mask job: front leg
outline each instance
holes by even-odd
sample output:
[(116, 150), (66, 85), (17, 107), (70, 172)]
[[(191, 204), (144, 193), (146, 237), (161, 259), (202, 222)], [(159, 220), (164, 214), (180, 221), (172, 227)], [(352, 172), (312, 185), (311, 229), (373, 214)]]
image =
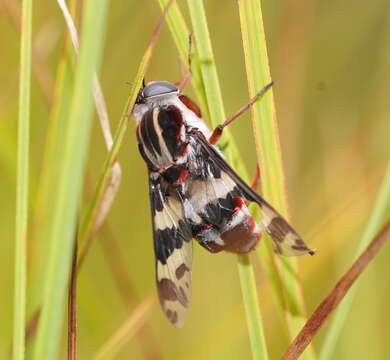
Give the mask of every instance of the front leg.
[(186, 73), (182, 74), (182, 78), (179, 82), (175, 82), (175, 84), (181, 92), (184, 90), (188, 83), (192, 75), (192, 34), (189, 34), (188, 43), (188, 69)]

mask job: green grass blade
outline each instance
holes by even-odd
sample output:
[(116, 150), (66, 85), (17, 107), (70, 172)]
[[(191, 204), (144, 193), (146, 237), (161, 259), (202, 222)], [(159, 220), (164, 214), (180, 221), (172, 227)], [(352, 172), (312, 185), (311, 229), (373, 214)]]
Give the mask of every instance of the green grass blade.
[(88, 0), (85, 3), (81, 41), (81, 49), (76, 71), (72, 105), (63, 140), (63, 152), (61, 157), (58, 161), (58, 181), (57, 190), (53, 195), (53, 220), (48, 229), (51, 243), (47, 257), (47, 269), (43, 292), (44, 296), (42, 310), (33, 357), (36, 360), (55, 358), (60, 338), (64, 309), (66, 288), (68, 284), (72, 255), (74, 234), (76, 226), (76, 219), (80, 196), (86, 155), (88, 148), (93, 106), (92, 93), (92, 80), (94, 71), (98, 66), (101, 54), (107, 5), (107, 0), (94, 1)]
[[(284, 179), (279, 139), (272, 90), (262, 100), (255, 103), (252, 107), (252, 123), (255, 136), (257, 156), (261, 165), (261, 179), (264, 195), (283, 215), (287, 216), (287, 208)], [(259, 0), (239, 0), (239, 6), (240, 18), (250, 97), (254, 96), (263, 86), (271, 81), (263, 23), (261, 6)], [(266, 262), (276, 264), (277, 261), (281, 266), (280, 271), (274, 266), (270, 268), (273, 286), (279, 299), (279, 303), (283, 304), (291, 339), (298, 332), (305, 322), (304, 310), (301, 286), (296, 276), (296, 260), (292, 258), (283, 258), (282, 261), (269, 259), (274, 256), (270, 245), (271, 241), (268, 241)], [(280, 288), (284, 294), (281, 299)]]
[[(212, 48), (203, 1), (193, 1), (189, 0), (188, 4), (198, 50), (204, 84), (209, 106), (210, 115), (212, 124), (216, 125), (221, 123), (226, 119), (219, 82), (213, 54)], [(255, 280), (252, 265), (249, 257), (240, 256), (238, 259), (238, 266), (243, 298), (247, 321), (253, 359), (268, 359), (268, 356), (261, 317)], [(227, 156), (230, 162), (234, 163), (239, 172), (246, 178), (243, 167), (238, 167), (239, 162), (236, 149), (233, 140), (228, 130), (223, 135), (229, 140), (229, 146), (227, 149)]]
[(21, 52), (20, 53), (20, 83), (18, 129), (17, 170), (16, 218), (15, 259), (15, 269), (14, 310), (13, 356), (13, 360), (21, 360), (25, 358), (25, 326), (26, 300), (27, 238), (28, 209), (29, 149), (30, 96), (31, 76), (32, 13), (33, 4), (32, 0), (24, 0), (22, 6)]
[(205, 11), (204, 10), (203, 1), (188, 1), (195, 38), (200, 64), (201, 73), (209, 106), (210, 118), (211, 123), (215, 126), (223, 122), (226, 117), (216, 68), (208, 28)]
[[(178, 4), (175, 1), (167, 15), (167, 23), (178, 50), (181, 60), (188, 65), (188, 56), (189, 36), (190, 32), (180, 11)], [(203, 79), (201, 75), (199, 58), (196, 52), (193, 52), (192, 59), (192, 65), (193, 75), (191, 81), (194, 87), (196, 95), (199, 101), (199, 104), (204, 112), (208, 113), (208, 109), (207, 100), (204, 87)], [(161, 8), (164, 9), (170, 0), (159, 0)], [(196, 40), (193, 44), (193, 48), (196, 48)]]
[[(203, 4), (203, 1), (188, 1), (190, 12), (200, 64), (200, 68), (204, 86), (205, 92), (209, 106), (210, 121), (213, 127), (222, 123), (226, 118), (219, 80), (216, 67), (210, 38), (208, 28), (206, 16)], [(239, 159), (237, 148), (234, 139), (228, 127), (224, 131), (224, 137), (230, 145), (226, 148), (225, 152), (231, 164), (237, 169), (239, 174), (248, 181), (248, 175), (242, 163)]]
[[(377, 232), (378, 232), (389, 213), (390, 209), (390, 162), (389, 162), (381, 187), (378, 193), (377, 200), (368, 222), (357, 250), (356, 256), (359, 256), (368, 245)], [(327, 335), (322, 346), (319, 358), (322, 360), (335, 359), (334, 351), (346, 322), (347, 317), (351, 308), (357, 289), (358, 281), (349, 292), (334, 314), (333, 322), (327, 332)]]
[[(131, 116), (131, 110), (134, 105), (140, 89), (148, 66), (158, 39), (159, 34), (166, 15), (163, 14), (154, 30), (149, 44), (142, 58), (128, 98), (121, 116), (118, 128), (115, 134), (112, 146), (108, 154), (104, 164), (102, 173), (92, 199), (87, 209), (80, 228), (79, 234), (79, 238), (81, 249), (79, 255), (79, 259), (78, 264), (81, 264), (88, 250), (90, 244), (93, 224), (96, 215), (98, 210), (98, 206), (104, 195), (110, 179), (112, 166), (116, 160)], [(165, 14), (169, 14), (169, 12), (172, 1), (165, 7)]]
[(69, 47), (66, 47), (64, 54), (58, 65), (53, 100), (47, 133), (47, 138), (43, 155), (44, 158), (38, 186), (34, 211), (33, 227), (34, 255), (31, 262), (32, 274), (29, 302), (29, 310), (35, 312), (38, 307), (42, 304), (42, 278), (46, 272), (46, 263), (40, 260), (45, 258), (50, 241), (46, 226), (43, 224), (52, 222), (52, 194), (54, 193), (57, 180), (58, 158), (60, 158), (62, 151), (62, 140), (71, 105), (74, 80), (74, 74), (71, 56), (69, 56)]
[(247, 323), (251, 346), (252, 355), (253, 359), (260, 360), (267, 360), (268, 358), (267, 346), (264, 331), (262, 324), (262, 319), (258, 299), (255, 276), (249, 256), (238, 256), (238, 267), (240, 280), (241, 284)]

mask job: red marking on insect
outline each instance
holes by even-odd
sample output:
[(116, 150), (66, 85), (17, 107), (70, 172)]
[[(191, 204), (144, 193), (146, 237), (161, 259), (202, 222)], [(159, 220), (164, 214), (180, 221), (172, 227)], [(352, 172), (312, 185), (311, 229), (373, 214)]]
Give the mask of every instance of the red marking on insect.
[(234, 200), (235, 206), (231, 214), (232, 216), (236, 214), (242, 207), (244, 205), (244, 201), (240, 197), (236, 197), (232, 200)]
[(196, 232), (196, 235), (200, 234), (202, 232), (214, 227), (214, 225), (212, 224), (208, 224), (204, 226), (202, 228)]
[(189, 170), (187, 168), (183, 168), (181, 171), (180, 175), (176, 182), (178, 185), (183, 184), (186, 180), (188, 176), (189, 172)]
[[(252, 232), (253, 232), (254, 228), (255, 228), (256, 224), (252, 216), (250, 215), (248, 215), (247, 218), (247, 222), (249, 226), (249, 231)], [(257, 233), (259, 234), (256, 234), (258, 238), (261, 236), (261, 233)]]
[(198, 117), (201, 118), (201, 112), (198, 106), (191, 101), (187, 96), (183, 95), (182, 95), (178, 97), (182, 103)]

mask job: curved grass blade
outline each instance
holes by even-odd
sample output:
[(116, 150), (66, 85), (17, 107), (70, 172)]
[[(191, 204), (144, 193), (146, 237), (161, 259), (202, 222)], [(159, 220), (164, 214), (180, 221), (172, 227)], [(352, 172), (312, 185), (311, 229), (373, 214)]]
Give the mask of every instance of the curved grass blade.
[(321, 302), (303, 328), (288, 348), (280, 360), (294, 360), (299, 358), (302, 353), (323, 325), (330, 315), (344, 298), (351, 287), (357, 280), (389, 238), (390, 236), (390, 219), (389, 219), (363, 252), (348, 270), (341, 278), (325, 299)]
[[(382, 184), (377, 197), (376, 203), (369, 219), (358, 248), (357, 254), (361, 253), (365, 247), (369, 244), (370, 239), (372, 239), (375, 233), (380, 227), (383, 222), (390, 211), (390, 162), (389, 162)], [(328, 331), (321, 349), (320, 356), (319, 355), (320, 360), (325, 360), (334, 358), (334, 353), (337, 342), (345, 325), (346, 320), (356, 293), (358, 282), (349, 292), (342, 304), (341, 303), (337, 310), (333, 321)]]

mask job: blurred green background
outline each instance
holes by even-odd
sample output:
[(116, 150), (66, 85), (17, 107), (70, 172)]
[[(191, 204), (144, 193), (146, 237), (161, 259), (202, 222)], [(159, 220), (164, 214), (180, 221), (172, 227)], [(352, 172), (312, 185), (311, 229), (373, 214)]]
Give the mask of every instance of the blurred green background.
[[(312, 248), (317, 250), (316, 256), (299, 258), (299, 267), (309, 315), (355, 258), (356, 250), (377, 194), (390, 153), (390, 110), (388, 105), (390, 88), (390, 4), (388, 0), (358, 1), (298, 1), (262, 1), (281, 141), (291, 221)], [(132, 312), (135, 307), (155, 294), (154, 266), (145, 165), (138, 154), (133, 128), (131, 123), (119, 157), (123, 172), (122, 183), (108, 218), (93, 244), (80, 274), (78, 286), (79, 359), (90, 359)], [(250, 359), (250, 348), (235, 257), (228, 254), (211, 255), (195, 245), (193, 272), (193, 299), (186, 325), (181, 331), (170, 326), (155, 302), (144, 323), (115, 359)], [(9, 358), (12, 335), (14, 224), (15, 204), (16, 138), (18, 105), (19, 27), (20, 2), (12, 0), (0, 0), (0, 166), (1, 172), (0, 261), (0, 359)], [(129, 92), (126, 82), (132, 80), (160, 12), (158, 1), (111, 1), (103, 59), (100, 76), (112, 126), (116, 127)], [(65, 29), (63, 18), (55, 1), (35, 1), (33, 28), (33, 70), (30, 171), (30, 220), (34, 215), (34, 201), (38, 187), (57, 65), (62, 54)], [(386, 359), (388, 355), (390, 327), (389, 249), (385, 248), (364, 274), (356, 298), (337, 346), (335, 359)], [(235, 1), (205, 1), (210, 30), (227, 113), (232, 113), (248, 100), (248, 95), (237, 5)], [(278, 358), (286, 348), (288, 339), (283, 320), (277, 315), (275, 298), (261, 263), (254, 257), (258, 288), (271, 360)], [(180, 76), (180, 66), (176, 49), (168, 29), (164, 26), (146, 79), (176, 81)], [(106, 152), (100, 128), (95, 115), (83, 202), (88, 200), (100, 175)], [(232, 126), (246, 166), (253, 171), (256, 161), (248, 113)], [(35, 269), (34, 240), (32, 235), (29, 239), (30, 276)], [(326, 325), (314, 342), (318, 351), (328, 327)], [(179, 0), (182, 10), (186, 13), (185, 3)], [(35, 310), (29, 303), (28, 315)], [(64, 334), (63, 353), (66, 348)]]

